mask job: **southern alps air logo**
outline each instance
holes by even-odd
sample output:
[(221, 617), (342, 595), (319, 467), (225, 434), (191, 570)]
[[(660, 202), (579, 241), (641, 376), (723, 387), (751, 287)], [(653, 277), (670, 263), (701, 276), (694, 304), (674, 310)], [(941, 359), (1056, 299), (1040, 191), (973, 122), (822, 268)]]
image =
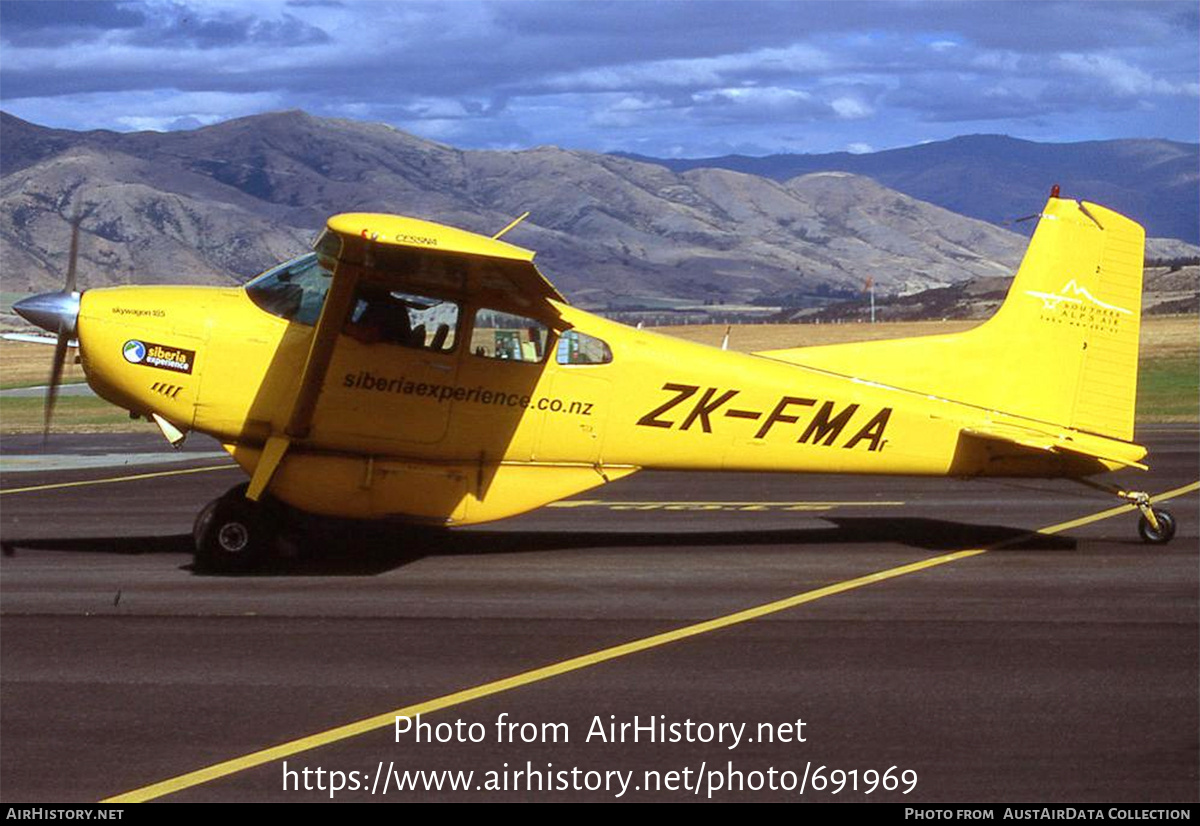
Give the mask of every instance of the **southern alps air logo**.
[(188, 374), (192, 372), (196, 351), (136, 340), (129, 340), (122, 346), (122, 355), (128, 363)]
[(1049, 293), (1031, 290), (1025, 290), (1026, 294), (1041, 299), (1043, 303), (1043, 309), (1050, 310), (1056, 310), (1062, 303), (1084, 306), (1088, 305), (1121, 314), (1132, 315), (1131, 310), (1103, 302), (1096, 298), (1085, 288), (1078, 285), (1075, 280), (1071, 279), (1067, 282), (1055, 293)]
[(1135, 315), (1132, 310), (1101, 301), (1073, 279), (1069, 279), (1057, 292), (1026, 290), (1026, 294), (1042, 301), (1041, 319), (1046, 321), (1113, 335), (1119, 334), (1122, 329), (1122, 317)]

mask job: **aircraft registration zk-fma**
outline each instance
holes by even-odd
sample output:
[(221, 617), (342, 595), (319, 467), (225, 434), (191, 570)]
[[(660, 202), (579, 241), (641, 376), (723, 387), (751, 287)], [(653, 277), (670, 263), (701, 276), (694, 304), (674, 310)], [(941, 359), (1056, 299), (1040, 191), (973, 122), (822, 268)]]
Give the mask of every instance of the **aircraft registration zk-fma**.
[(628, 327), (573, 307), (534, 267), (532, 252), (492, 237), (385, 213), (332, 216), (312, 251), (235, 288), (169, 286), (74, 289), (78, 217), (65, 290), (24, 299), (14, 309), (58, 337), (47, 405), (47, 427), (68, 344), (75, 338), (88, 383), (102, 398), (155, 422), (173, 445), (195, 430), (215, 437), (250, 477), (201, 511), (195, 529), (197, 565), (211, 570), (246, 570), (269, 558), (293, 508), (311, 514), (456, 526), (510, 517), (645, 469), (984, 477), (1059, 477), (1077, 479), (1112, 492), (1140, 509), (1140, 533), (1147, 542), (1169, 542), (1176, 524), (1168, 512), (1152, 507), (1148, 494), (1091, 481), (1097, 474), (1142, 465), (1145, 449), (1133, 442), (1144, 238), (1140, 225), (1101, 206), (1059, 197), (1055, 187), (1005, 300), (993, 318), (963, 333), (741, 354)]

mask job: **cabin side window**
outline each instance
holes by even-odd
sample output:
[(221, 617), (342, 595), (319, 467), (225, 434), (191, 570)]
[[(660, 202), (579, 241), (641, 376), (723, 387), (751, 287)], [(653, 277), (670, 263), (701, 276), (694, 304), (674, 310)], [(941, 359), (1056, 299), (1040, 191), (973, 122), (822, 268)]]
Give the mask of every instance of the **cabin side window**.
[(612, 353), (607, 343), (602, 340), (574, 330), (568, 330), (560, 336), (556, 349), (556, 362), (561, 365), (595, 365), (612, 363), (613, 358)]
[(455, 346), (459, 314), (459, 306), (451, 301), (401, 292), (370, 284), (360, 284), (355, 297), (355, 302), (344, 330), (347, 335), (365, 344), (385, 343), (440, 352), (450, 352)]
[(501, 360), (532, 363), (542, 362), (545, 358), (550, 330), (542, 323), (533, 319), (489, 309), (481, 309), (476, 312), (472, 331), (470, 351), (477, 356)]

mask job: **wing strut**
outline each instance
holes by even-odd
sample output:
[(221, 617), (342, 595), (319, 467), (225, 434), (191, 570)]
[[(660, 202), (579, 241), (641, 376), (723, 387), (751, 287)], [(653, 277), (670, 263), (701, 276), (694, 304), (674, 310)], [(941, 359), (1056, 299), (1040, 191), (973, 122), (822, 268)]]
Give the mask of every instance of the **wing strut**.
[(352, 308), (360, 271), (359, 266), (343, 264), (339, 261), (312, 337), (309, 351), (284, 433), (270, 436), (263, 448), (246, 493), (248, 499), (257, 500), (265, 490), (293, 440), (303, 440), (309, 435), (313, 416), (338, 337)]
[(247, 499), (258, 501), (290, 445), (290, 440), (287, 436), (273, 435), (267, 441), (256, 465), (245, 495)]
[(285, 432), (291, 439), (303, 439), (308, 436), (317, 401), (329, 366), (337, 339), (350, 313), (360, 272), (359, 267), (339, 261), (319, 319), (313, 334), (311, 345)]

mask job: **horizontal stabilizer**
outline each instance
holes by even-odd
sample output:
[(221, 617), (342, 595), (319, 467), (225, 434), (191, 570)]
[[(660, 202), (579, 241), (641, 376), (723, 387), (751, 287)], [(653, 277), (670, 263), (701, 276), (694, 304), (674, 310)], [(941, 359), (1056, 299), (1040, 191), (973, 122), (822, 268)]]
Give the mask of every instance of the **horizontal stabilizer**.
[(993, 422), (964, 428), (961, 433), (979, 438), (996, 440), (1037, 450), (1078, 455), (1125, 467), (1147, 470), (1147, 466), (1137, 461), (1145, 455), (1145, 449), (1137, 445), (1084, 433), (1077, 431), (1061, 430), (1053, 431)]

